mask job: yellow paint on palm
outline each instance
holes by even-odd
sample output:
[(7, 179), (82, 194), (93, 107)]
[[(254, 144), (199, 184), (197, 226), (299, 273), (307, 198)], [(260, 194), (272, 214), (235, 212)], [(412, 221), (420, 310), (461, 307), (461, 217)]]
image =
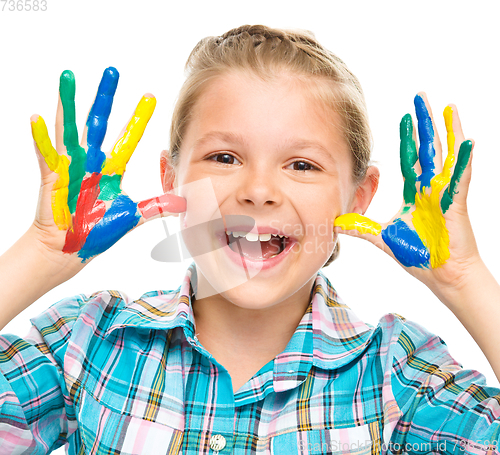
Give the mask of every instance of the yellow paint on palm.
[(106, 162), (102, 171), (102, 175), (113, 175), (111, 174), (123, 175), (127, 164), (145, 130), (146, 126), (154, 111), (156, 104), (156, 99), (153, 97), (148, 97), (144, 96), (141, 100), (138, 105), (132, 118), (128, 124), (125, 133), (115, 144), (111, 153), (111, 157)]
[(59, 178), (53, 185), (51, 202), (54, 220), (60, 230), (64, 230), (69, 229), (72, 225), (72, 220), (67, 201), (68, 197), (69, 175), (69, 159), (64, 155), (59, 155), (52, 145), (48, 133), (46, 125), (42, 117), (40, 115), (36, 122), (31, 121), (32, 135), (44, 159), (50, 170), (58, 174)]
[(430, 263), (432, 268), (438, 267), (445, 263), (450, 256), (449, 249), (449, 236), (441, 210), (440, 203), (440, 192), (435, 176), (431, 181), (431, 194), (421, 193), (417, 193), (415, 200), (415, 209), (413, 213), (413, 224), (418, 235), (429, 251), (430, 255)]
[(378, 235), (381, 231), (381, 225), (362, 215), (355, 213), (349, 213), (340, 216), (335, 219), (334, 226), (340, 227), (344, 230), (356, 230), (362, 234), (367, 234)]
[(448, 153), (441, 173), (432, 178), (431, 183), (431, 190), (430, 194), (423, 192), (416, 194), (415, 203), (415, 210), (413, 213), (413, 224), (419, 236), (429, 251), (431, 267), (435, 268), (443, 265), (450, 256), (449, 249), (449, 235), (442, 212), (440, 202), (440, 195), (442, 191), (449, 183), (451, 179), (451, 170), (455, 160), (455, 155), (454, 151), (455, 143), (455, 138), (453, 130), (453, 109), (448, 105), (443, 112), (447, 131), (447, 137)]

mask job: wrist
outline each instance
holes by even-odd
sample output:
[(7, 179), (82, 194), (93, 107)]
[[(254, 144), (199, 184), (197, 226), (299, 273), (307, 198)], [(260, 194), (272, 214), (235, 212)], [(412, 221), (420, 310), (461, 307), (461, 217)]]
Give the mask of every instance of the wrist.
[[(68, 280), (80, 271), (89, 262), (83, 263), (77, 254), (63, 253), (63, 249), (66, 236), (66, 231), (58, 231), (59, 238), (52, 233), (48, 234), (34, 223), (23, 236), (20, 240), (26, 252), (31, 251), (30, 258), (30, 262), (36, 266), (36, 272), (39, 277), (47, 282), (48, 291)], [(46, 270), (37, 270), (43, 266)]]
[(463, 268), (464, 272), (456, 279), (444, 285), (438, 285), (433, 287), (429, 286), (438, 298), (460, 319), (460, 315), (467, 311), (468, 312), (478, 305), (481, 306), (485, 304), (485, 300), (500, 299), (500, 287), (491, 273), (478, 254), (477, 257), (471, 258)]
[(26, 308), (49, 291), (70, 278), (78, 271), (78, 267), (71, 267), (68, 259), (64, 258), (62, 252), (58, 255), (43, 244), (40, 240), (35, 227), (30, 227), (26, 233), (8, 250), (0, 258), (0, 329)]

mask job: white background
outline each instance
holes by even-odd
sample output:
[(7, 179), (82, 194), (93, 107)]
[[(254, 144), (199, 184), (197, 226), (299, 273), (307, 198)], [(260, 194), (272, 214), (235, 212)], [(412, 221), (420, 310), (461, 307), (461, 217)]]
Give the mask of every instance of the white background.
[[(0, 202), (0, 253), (8, 249), (32, 222), (37, 200), (39, 176), (30, 133), (29, 116), (35, 113), (43, 115), (52, 134), (60, 72), (69, 68), (76, 74), (78, 126), (81, 131), (104, 67), (114, 66), (122, 73), (105, 142), (110, 147), (144, 92), (152, 92), (158, 100), (156, 112), (128, 168), (124, 188), (135, 201), (161, 193), (158, 158), (161, 150), (168, 147), (169, 123), (173, 105), (183, 79), (183, 66), (192, 48), (203, 36), (220, 34), (244, 23), (309, 29), (315, 33), (319, 41), (342, 58), (361, 81), (366, 95), (375, 143), (373, 157), (382, 173), (379, 190), (367, 215), (384, 222), (401, 206), (402, 184), (399, 168), (399, 120), (406, 112), (413, 112), (413, 97), (420, 89), (427, 92), (443, 138), (445, 125), (440, 114), (448, 102), (457, 104), (466, 136), (476, 140), (473, 179), (469, 196), (470, 214), (482, 257), (496, 277), (500, 277), (497, 200), (499, 156), (498, 129), (500, 28), (494, 2), (424, 1), (405, 2), (341, 1), (193, 1), (177, 2), (142, 0), (99, 1), (47, 0), (48, 10), (35, 12), (0, 11)], [(343, 237), (341, 258), (324, 271), (340, 294), (362, 319), (373, 324), (386, 312), (398, 312), (444, 338), (455, 358), (466, 367), (482, 371), (491, 385), (499, 384), (481, 351), (453, 314), (427, 289), (376, 248), (360, 240)], [(150, 257), (151, 248), (164, 238), (162, 222), (154, 221), (128, 235), (104, 255), (93, 262), (78, 276), (48, 293), (9, 324), (4, 331), (23, 335), (28, 329), (30, 319), (61, 298), (78, 293), (109, 289), (121, 290), (136, 298), (148, 290), (177, 288), (188, 264), (155, 263)]]

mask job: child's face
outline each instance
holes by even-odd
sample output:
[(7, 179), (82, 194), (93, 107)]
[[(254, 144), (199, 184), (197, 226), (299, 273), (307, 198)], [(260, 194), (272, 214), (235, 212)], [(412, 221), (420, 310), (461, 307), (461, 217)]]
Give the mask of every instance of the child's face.
[[(365, 203), (352, 177), (353, 166), (350, 150), (341, 132), (339, 115), (326, 109), (312, 98), (309, 83), (284, 74), (269, 82), (242, 72), (233, 72), (217, 78), (206, 87), (196, 104), (183, 140), (176, 177), (176, 185), (184, 185), (209, 177), (221, 215), (245, 215), (253, 218), (260, 232), (270, 232), (269, 227), (277, 229), (294, 239), (290, 250), (279, 254), (277, 264), (266, 268), (262, 260), (246, 261), (252, 279), (246, 279), (237, 287), (227, 286), (228, 280), (236, 274), (247, 277), (245, 270), (230, 259), (229, 247), (220, 248), (208, 259), (194, 258), (199, 269), (216, 290), (232, 303), (249, 308), (263, 308), (300, 295), (299, 289), (308, 298), (310, 287), (302, 288), (314, 278), (317, 272), (330, 256), (334, 248), (333, 221), (341, 213), (357, 210), (364, 211), (369, 202)], [(198, 236), (196, 242), (210, 242), (218, 246), (215, 231)], [(190, 226), (190, 198), (200, 197), (195, 194), (186, 194), (188, 211), (182, 219), (184, 226)], [(215, 213), (206, 213), (206, 219), (216, 218)]]

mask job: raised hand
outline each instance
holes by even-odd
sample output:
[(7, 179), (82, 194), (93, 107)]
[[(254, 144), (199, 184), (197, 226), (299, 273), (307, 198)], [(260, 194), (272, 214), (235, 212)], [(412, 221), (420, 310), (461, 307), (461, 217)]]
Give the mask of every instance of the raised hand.
[[(50, 141), (44, 120), (39, 116), (32, 117), (32, 132), (37, 150), (43, 158), (41, 165), (42, 175), (42, 189), (37, 218), (39, 225), (52, 233), (53, 240), (50, 247), (68, 254), (77, 254), (83, 263), (105, 251), (129, 231), (146, 221), (157, 217), (186, 211), (185, 199), (171, 194), (166, 194), (137, 203), (132, 201), (122, 190), (121, 185), (126, 166), (139, 141), (154, 110), (156, 101), (152, 95), (143, 96), (131, 119), (108, 157), (101, 149), (119, 77), (118, 70), (109, 67), (104, 72), (94, 103), (90, 111), (82, 141), (87, 150), (79, 144), (75, 116), (75, 78), (71, 71), (63, 72), (60, 79), (60, 98), (56, 126), (56, 151)], [(51, 214), (44, 203), (43, 187), (50, 186)], [(57, 238), (64, 232), (65, 236), (63, 245)], [(54, 224), (60, 232), (54, 235)]]
[(359, 214), (350, 213), (339, 216), (335, 221), (335, 225), (343, 232), (358, 235), (372, 242), (390, 254), (414, 275), (426, 281), (423, 274), (427, 270), (437, 276), (439, 280), (451, 283), (458, 279), (465, 263), (478, 255), (466, 208), (466, 198), (470, 176), (470, 160), (473, 143), (464, 139), (456, 109), (449, 105), (444, 111), (444, 115), (447, 133), (448, 154), (442, 166), (440, 139), (435, 131), (433, 119), (423, 94), (415, 96), (415, 105), (418, 122), (418, 133), (420, 145), (417, 153), (416, 139), (411, 116), (407, 114), (403, 118), (400, 125), (400, 147), (401, 167), (404, 180), (403, 204), (399, 212), (390, 222), (383, 224), (377, 223)]

